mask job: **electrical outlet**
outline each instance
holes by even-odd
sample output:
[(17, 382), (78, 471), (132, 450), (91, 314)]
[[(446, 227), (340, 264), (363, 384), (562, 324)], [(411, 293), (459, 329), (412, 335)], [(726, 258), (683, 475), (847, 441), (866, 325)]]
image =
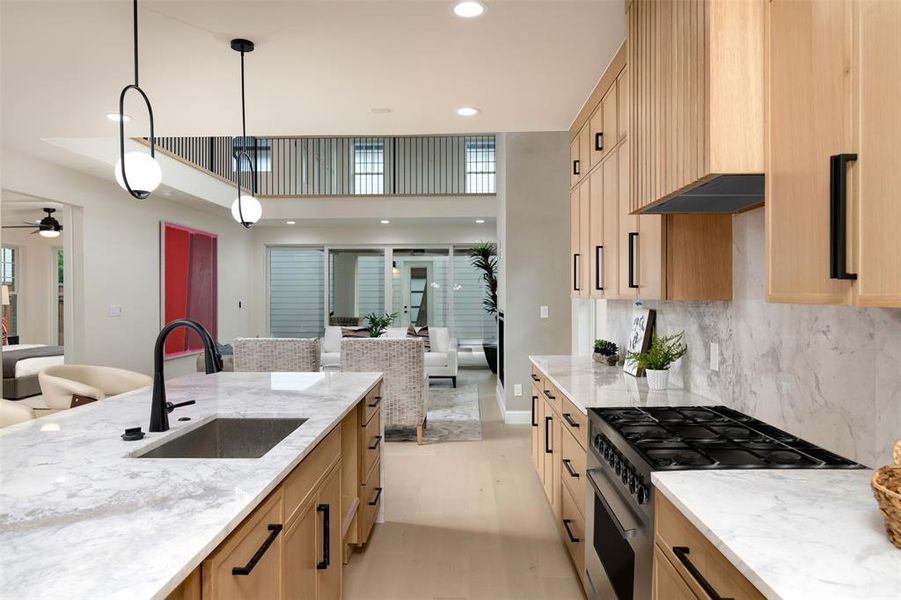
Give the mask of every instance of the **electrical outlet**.
[(121, 317), (123, 312), (122, 306), (109, 305), (108, 317)]
[(549, 317), (549, 307), (545, 305), (541, 305), (543, 306), (540, 306), (540, 318), (543, 319), (548, 319)]
[(522, 385), (520, 384), (515, 384), (514, 387), (514, 396), (517, 397), (521, 397), (522, 395)]
[(710, 344), (710, 369), (714, 371), (719, 371), (719, 347), (718, 343), (712, 342)]

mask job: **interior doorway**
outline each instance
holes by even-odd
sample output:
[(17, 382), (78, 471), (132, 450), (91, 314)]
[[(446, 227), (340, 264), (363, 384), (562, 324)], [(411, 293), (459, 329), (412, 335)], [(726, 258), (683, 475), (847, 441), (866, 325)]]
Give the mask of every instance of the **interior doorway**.
[(406, 326), (412, 325), (419, 328), (429, 325), (429, 309), (434, 304), (431, 300), (432, 292), (432, 266), (430, 262), (416, 262), (405, 262), (402, 274), (403, 294), (402, 292), (403, 305), (399, 307), (399, 321), (401, 325)]

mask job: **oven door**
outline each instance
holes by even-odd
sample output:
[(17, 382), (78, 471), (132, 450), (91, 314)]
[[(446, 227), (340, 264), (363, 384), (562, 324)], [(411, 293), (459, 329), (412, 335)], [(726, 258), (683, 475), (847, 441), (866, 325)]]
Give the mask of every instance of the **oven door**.
[(586, 526), (585, 569), (589, 597), (605, 600), (645, 600), (651, 597), (652, 533), (650, 523), (644, 521), (629, 505), (627, 500), (618, 490), (616, 484), (606, 472), (605, 466), (589, 453), (589, 463), (587, 473)]

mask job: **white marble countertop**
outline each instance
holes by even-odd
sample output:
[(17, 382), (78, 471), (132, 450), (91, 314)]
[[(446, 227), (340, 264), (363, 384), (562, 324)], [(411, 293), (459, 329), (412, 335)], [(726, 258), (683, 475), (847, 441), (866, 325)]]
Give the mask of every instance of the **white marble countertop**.
[(681, 389), (670, 389), (663, 391), (649, 390), (645, 378), (637, 378), (623, 372), (622, 366), (610, 366), (594, 361), (591, 356), (561, 355), (529, 356), (531, 362), (571, 401), (583, 412), (587, 413), (587, 408), (598, 407), (680, 406), (701, 405), (712, 405), (716, 402)]
[[(0, 589), (3, 598), (164, 598), (227, 536), (382, 377), (376, 373), (221, 373), (214, 375), (195, 374), (166, 382), (169, 402), (193, 399), (198, 402), (170, 413), (170, 432), (150, 433), (138, 442), (123, 442), (119, 436), (126, 427), (148, 427), (152, 397), (148, 388), (0, 430)], [(136, 459), (130, 455), (160, 443), (161, 438), (198, 427), (216, 416), (305, 418), (310, 419), (259, 459)], [(176, 420), (185, 416), (193, 418), (186, 423)]]
[(901, 599), (901, 551), (890, 543), (884, 531), (882, 518), (870, 488), (871, 470), (722, 470), (656, 472), (651, 475), (655, 488), (674, 504), (767, 598), (791, 600), (824, 599)]

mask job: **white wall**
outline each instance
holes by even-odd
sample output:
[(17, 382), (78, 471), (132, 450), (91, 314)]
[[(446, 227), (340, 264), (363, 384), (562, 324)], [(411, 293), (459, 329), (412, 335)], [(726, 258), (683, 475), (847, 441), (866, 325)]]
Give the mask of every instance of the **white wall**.
[[(215, 233), (219, 236), (219, 326), (218, 339), (225, 342), (248, 332), (250, 296), (248, 274), (252, 272), (253, 235), (239, 226), (222, 211), (221, 215), (188, 208), (155, 195), (144, 201), (133, 200), (115, 184), (112, 177), (102, 179), (7, 150), (3, 154), (3, 189), (63, 203), (71, 207), (71, 222), (66, 231), (73, 249), (71, 267), (67, 267), (67, 286), (71, 286), (74, 323), (66, 322), (67, 332), (74, 335), (73, 343), (66, 345), (67, 361), (114, 366), (151, 373), (153, 344), (161, 325), (160, 302), (160, 221), (168, 221)], [(167, 362), (167, 377), (194, 371), (194, 357), (185, 357)], [(108, 317), (110, 305), (122, 307), (122, 317)]]
[[(567, 132), (544, 132), (540, 133), (511, 133), (503, 135), (503, 198), (500, 202), (499, 230), (503, 229), (501, 260), (500, 296), (505, 314), (505, 385), (503, 398), (506, 411), (530, 411), (528, 355), (533, 354), (565, 354), (570, 351), (571, 317), (567, 264), (569, 243), (569, 182), (566, 169), (568, 138)], [(549, 306), (549, 319), (539, 319), (541, 305)], [(522, 396), (514, 396), (515, 384), (522, 385)]]
[[(57, 249), (63, 247), (63, 237), (49, 238), (31, 234), (31, 229), (6, 229), (3, 236), (3, 245), (17, 247), (17, 279), (16, 284), (18, 299), (18, 332), (21, 343), (34, 343), (52, 345), (58, 345), (58, 338), (56, 329), (57, 295)], [(21, 224), (20, 213), (10, 218), (6, 212), (3, 218), (4, 224)], [(29, 219), (33, 220), (41, 216), (41, 205), (35, 204), (34, 214), (29, 214)]]

